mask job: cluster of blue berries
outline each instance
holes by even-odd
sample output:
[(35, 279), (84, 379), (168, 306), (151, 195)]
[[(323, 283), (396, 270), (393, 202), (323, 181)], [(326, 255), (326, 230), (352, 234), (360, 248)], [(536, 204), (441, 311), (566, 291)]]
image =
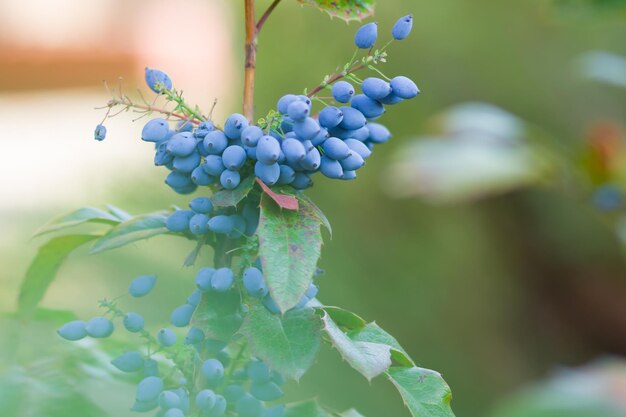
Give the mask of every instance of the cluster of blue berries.
[(244, 235), (250, 236), (254, 234), (258, 225), (259, 217), (259, 210), (258, 206), (250, 202), (245, 204), (240, 215), (233, 210), (222, 209), (216, 211), (210, 199), (205, 197), (197, 197), (189, 203), (190, 210), (178, 209), (170, 214), (166, 221), (166, 227), (170, 232), (185, 233), (190, 233), (196, 236), (206, 235), (211, 232), (220, 235), (225, 235), (232, 239), (236, 239)]
[[(208, 120), (195, 125), (190, 121), (180, 121), (174, 130), (164, 118), (151, 119), (142, 129), (142, 140), (155, 143), (156, 151), (154, 161), (157, 166), (165, 166), (171, 171), (165, 181), (175, 191), (182, 194), (192, 193), (200, 186), (214, 185), (226, 189), (235, 189), (248, 175), (254, 175), (268, 185), (290, 185), (297, 189), (305, 189), (312, 185), (311, 176), (318, 172), (331, 179), (350, 180), (356, 178), (356, 171), (363, 167), (374, 146), (388, 141), (392, 135), (386, 127), (373, 121), (385, 114), (385, 105), (393, 105), (417, 96), (420, 92), (416, 84), (407, 77), (399, 76), (389, 80), (373, 77), (363, 80), (361, 84), (362, 94), (357, 94), (353, 85), (344, 79), (332, 85), (332, 96), (337, 105), (326, 105), (316, 116), (312, 114), (312, 100), (309, 96), (289, 94), (280, 98), (277, 107), (281, 120), (276, 124), (264, 128), (251, 124), (242, 114), (231, 114), (221, 130)], [(355, 43), (359, 48), (370, 49), (375, 45), (378, 36), (377, 23), (368, 23), (356, 32)], [(162, 70), (146, 69), (146, 82), (156, 92), (172, 88), (171, 80)], [(401, 40), (408, 36), (412, 28), (413, 16), (404, 16), (394, 26), (392, 32), (394, 39)]]

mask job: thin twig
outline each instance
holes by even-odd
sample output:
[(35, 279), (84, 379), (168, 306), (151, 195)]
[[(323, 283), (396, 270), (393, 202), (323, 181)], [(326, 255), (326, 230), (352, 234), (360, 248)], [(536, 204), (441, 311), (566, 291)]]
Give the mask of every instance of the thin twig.
[(273, 2), (264, 13), (261, 17), (257, 23), (256, 28), (257, 32), (257, 36), (258, 34), (269, 17), (275, 8), (277, 7), (281, 0), (274, 0)]

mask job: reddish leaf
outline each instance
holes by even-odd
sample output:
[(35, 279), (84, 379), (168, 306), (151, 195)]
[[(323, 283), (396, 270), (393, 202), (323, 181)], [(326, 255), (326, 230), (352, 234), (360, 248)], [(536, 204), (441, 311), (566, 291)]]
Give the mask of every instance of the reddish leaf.
[(279, 207), (289, 210), (299, 210), (299, 205), (298, 201), (296, 197), (290, 195), (280, 194), (274, 192), (265, 184), (258, 178), (256, 180), (266, 194), (268, 195), (277, 203)]

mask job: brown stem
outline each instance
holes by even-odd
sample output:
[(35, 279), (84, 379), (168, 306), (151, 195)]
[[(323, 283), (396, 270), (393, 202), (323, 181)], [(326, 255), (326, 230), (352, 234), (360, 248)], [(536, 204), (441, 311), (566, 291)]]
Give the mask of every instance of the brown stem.
[(246, 32), (245, 43), (245, 63), (244, 86), (243, 112), (245, 117), (251, 121), (254, 119), (254, 91), (255, 77), (256, 59), (257, 37), (257, 31), (255, 19), (254, 4), (254, 0), (244, 0), (245, 4), (245, 28)]
[(194, 124), (198, 124), (202, 121), (196, 119), (192, 117), (188, 117), (182, 114), (176, 113), (163, 108), (156, 107), (149, 105), (141, 105), (118, 99), (113, 99), (108, 102), (107, 107), (111, 108), (117, 105), (123, 105), (129, 108), (144, 110), (148, 112), (155, 112), (160, 113), (166, 115), (170, 117), (174, 117), (179, 119), (188, 121)]
[(275, 8), (277, 7), (281, 0), (274, 0), (272, 4), (267, 9), (259, 20), (256, 26), (257, 34), (261, 30), (265, 22), (269, 17)]
[(330, 85), (343, 78), (350, 74), (354, 73), (367, 67), (363, 63), (355, 65), (346, 71), (344, 71), (332, 74), (327, 80), (320, 84), (310, 91), (307, 95), (308, 97), (312, 97), (319, 92), (323, 90), (326, 86)]

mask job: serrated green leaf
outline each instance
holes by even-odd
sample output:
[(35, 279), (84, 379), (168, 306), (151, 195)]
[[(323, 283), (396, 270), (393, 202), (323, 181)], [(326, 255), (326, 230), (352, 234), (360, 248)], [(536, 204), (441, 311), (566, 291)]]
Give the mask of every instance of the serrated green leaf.
[(38, 236), (45, 234), (72, 227), (89, 222), (113, 225), (120, 223), (120, 219), (112, 214), (96, 208), (88, 207), (84, 207), (65, 215), (59, 217), (52, 220), (37, 231), (33, 236)]
[(324, 329), (329, 337), (333, 346), (348, 363), (356, 370), (369, 380), (371, 380), (386, 371), (392, 365), (391, 354), (391, 346), (383, 344), (351, 339), (350, 336), (342, 331), (327, 313), (322, 318), (324, 325)]
[(68, 255), (74, 250), (80, 246), (101, 237), (99, 234), (83, 234), (79, 235), (68, 235), (56, 237), (47, 242), (39, 248), (38, 252), (28, 269), (21, 285), (18, 303), (18, 311), (21, 317), (31, 316), (38, 304), (45, 294), (49, 286), (54, 279), (58, 270)]
[(236, 332), (240, 329), (243, 319), (239, 311), (240, 303), (240, 298), (239, 294), (235, 292), (231, 292), (223, 294), (219, 293), (208, 292), (203, 295), (202, 300), (194, 314), (193, 324), (203, 331), (207, 338), (228, 342)]
[(298, 0), (300, 3), (312, 5), (334, 17), (338, 17), (346, 21), (355, 20), (362, 20), (374, 14), (375, 0)]
[(369, 323), (362, 327), (348, 332), (348, 337), (353, 340), (358, 341), (382, 344), (390, 346), (392, 348), (391, 353), (392, 360), (398, 364), (404, 366), (412, 367), (414, 364), (411, 358), (394, 337), (381, 328), (375, 323)]
[(399, 391), (406, 405), (414, 417), (455, 417), (450, 405), (452, 395), (449, 387), (440, 374), (431, 370), (415, 367), (392, 367), (387, 373), (389, 378)]
[(220, 207), (225, 208), (230, 207), (234, 207), (248, 195), (253, 188), (255, 180), (255, 176), (247, 176), (234, 190), (222, 190), (212, 195), (210, 199), (215, 207)]
[(90, 252), (93, 254), (120, 247), (137, 241), (146, 239), (158, 235), (168, 233), (168, 229), (164, 226), (167, 216), (163, 211), (157, 213), (143, 215), (135, 217), (116, 226), (95, 242)]
[(323, 212), (307, 195), (302, 194), (298, 196), (298, 200), (299, 199), (306, 202), (311, 208), (311, 212), (318, 220), (328, 231), (332, 240), (332, 227), (329, 221), (326, 216)]
[(261, 202), (260, 220), (257, 232), (259, 239), (259, 256), (261, 260), (266, 281), (271, 294), (281, 311), (285, 312), (297, 304), (308, 289), (316, 270), (321, 251), (322, 240), (320, 228), (320, 222), (314, 214), (311, 206), (303, 200), (298, 211), (282, 210), (264, 193)]
[(302, 402), (288, 405), (285, 412), (285, 417), (333, 417), (329, 413), (320, 406), (316, 400), (310, 400), (308, 401)]
[(354, 313), (344, 309), (337, 307), (325, 306), (320, 309), (325, 311), (340, 328), (345, 331), (357, 329), (364, 327), (367, 323), (364, 319)]
[(281, 316), (272, 314), (263, 305), (252, 305), (245, 319), (240, 332), (247, 338), (255, 356), (263, 360), (273, 369), (290, 378), (297, 380), (310, 368), (318, 352), (321, 342), (321, 326), (319, 318), (311, 308), (292, 310)]

